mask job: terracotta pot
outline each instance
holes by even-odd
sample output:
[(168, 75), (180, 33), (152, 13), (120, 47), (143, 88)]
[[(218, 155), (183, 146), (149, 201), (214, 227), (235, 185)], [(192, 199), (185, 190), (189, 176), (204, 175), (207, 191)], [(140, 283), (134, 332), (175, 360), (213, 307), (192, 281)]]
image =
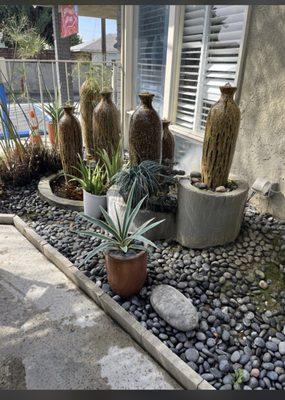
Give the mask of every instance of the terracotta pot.
[(126, 298), (139, 293), (139, 292), (143, 286), (147, 276), (147, 254), (144, 250), (132, 256), (126, 257), (121, 255), (113, 253), (109, 253), (105, 255), (107, 274), (109, 283), (112, 290), (118, 294), (122, 297)]
[(214, 104), (209, 113), (207, 118), (203, 148), (202, 163), (201, 167), (202, 177), (202, 181), (207, 184), (210, 188), (214, 189), (219, 186), (225, 186), (227, 183), (231, 165), (234, 154), (239, 129), (240, 119), (240, 110), (233, 98), (235, 92), (237, 88), (228, 84), (220, 88), (221, 96), (218, 102)]
[(82, 174), (73, 167), (78, 167), (78, 155), (83, 156), (81, 128), (78, 120), (73, 114), (74, 107), (70, 106), (64, 106), (64, 113), (60, 120), (58, 124), (58, 140), (62, 164), (64, 173), (80, 177)]
[(162, 164), (169, 165), (174, 163), (174, 155), (175, 143), (173, 135), (169, 129), (170, 120), (163, 119), (162, 122), (163, 129), (162, 148)]
[(57, 144), (56, 125), (56, 123), (52, 122), (47, 122), (47, 129), (50, 142), (53, 147), (55, 147)]
[(119, 112), (116, 107), (112, 100), (112, 91), (101, 91), (101, 100), (95, 108), (93, 114), (93, 125), (94, 147), (95, 152), (99, 150), (105, 149), (110, 157), (118, 147), (120, 140), (120, 121)]
[(150, 93), (141, 93), (139, 96), (141, 101), (140, 105), (133, 114), (130, 121), (129, 136), (129, 140), (130, 160), (132, 165), (136, 165), (145, 160), (151, 160), (161, 163), (162, 141), (162, 123), (159, 116), (152, 106), (152, 102), (154, 95)]
[(34, 146), (38, 146), (42, 145), (42, 139), (40, 135), (38, 134), (36, 135), (31, 135), (29, 136), (29, 140), (30, 144)]

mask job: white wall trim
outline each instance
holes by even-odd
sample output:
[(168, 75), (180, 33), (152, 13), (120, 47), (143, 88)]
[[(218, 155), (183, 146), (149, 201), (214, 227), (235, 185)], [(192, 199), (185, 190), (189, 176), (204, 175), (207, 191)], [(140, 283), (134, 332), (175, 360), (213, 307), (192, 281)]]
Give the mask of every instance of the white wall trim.
[(173, 121), (175, 120), (177, 105), (177, 96), (179, 81), (179, 76), (181, 53), (183, 29), (184, 25), (184, 13), (185, 7), (184, 5), (178, 6), (170, 5), (169, 14), (168, 36), (167, 43), (166, 65), (165, 74), (164, 93), (163, 116), (165, 118)]
[(249, 4), (245, 14), (244, 26), (243, 35), (242, 33), (241, 43), (238, 61), (237, 66), (237, 72), (235, 82), (236, 87), (237, 85), (237, 91), (235, 95), (235, 101), (239, 104), (240, 99), (241, 95), (242, 83), (243, 78), (246, 53), (248, 39), (248, 35), (250, 23), (252, 8), (251, 4), (250, 6)]
[(132, 110), (134, 102), (133, 97), (134, 67), (133, 66), (134, 59), (133, 55), (135, 46), (134, 35), (134, 5), (123, 5), (122, 8), (122, 49), (122, 62), (123, 88), (124, 86), (123, 95), (123, 105), (122, 109), (123, 115), (124, 143), (124, 147), (128, 149), (128, 137), (129, 115), (126, 113), (131, 110)]
[(193, 130), (199, 135), (203, 138), (203, 135), (200, 131), (200, 122), (202, 110), (203, 91), (204, 85), (204, 77), (205, 79), (204, 73), (207, 62), (208, 41), (209, 35), (210, 17), (209, 19), (211, 6), (207, 5), (205, 11), (205, 17), (203, 30), (203, 34), (201, 52), (199, 68), (199, 72), (197, 84), (196, 99), (194, 114), (194, 121)]

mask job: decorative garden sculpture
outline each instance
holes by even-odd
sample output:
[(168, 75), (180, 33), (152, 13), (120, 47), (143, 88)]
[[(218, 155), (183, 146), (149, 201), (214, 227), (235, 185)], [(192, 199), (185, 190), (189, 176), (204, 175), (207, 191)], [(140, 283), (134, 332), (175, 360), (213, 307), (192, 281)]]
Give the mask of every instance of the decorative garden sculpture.
[(221, 96), (218, 102), (214, 104), (209, 113), (206, 124), (205, 136), (203, 148), (202, 165), (201, 169), (202, 175), (202, 182), (206, 184), (209, 188), (214, 189), (220, 186), (225, 186), (227, 183), (234, 152), (240, 124), (240, 110), (233, 98), (236, 88), (227, 84), (221, 87), (220, 86)]
[(120, 119), (119, 112), (116, 107), (112, 100), (112, 91), (108, 90), (105, 90), (100, 93), (101, 95), (101, 99), (99, 103), (94, 110), (93, 115), (93, 128), (94, 146), (95, 152), (99, 150), (105, 149), (110, 157), (111, 157), (113, 151), (117, 149), (119, 145), (120, 139)]
[(162, 164), (167, 165), (172, 165), (173, 167), (174, 159), (174, 155), (175, 143), (173, 135), (169, 129), (170, 120), (163, 119), (162, 122), (163, 129), (162, 146)]
[(87, 74), (86, 79), (82, 85), (80, 91), (80, 110), (82, 133), (83, 139), (86, 151), (87, 158), (93, 159), (94, 155), (94, 143), (92, 121), (93, 111), (95, 106), (97, 105), (100, 99), (100, 89), (96, 79), (92, 76), (92, 72)]
[(152, 101), (155, 94), (147, 93), (141, 93), (139, 96), (141, 103), (131, 117), (129, 133), (129, 140), (130, 160), (132, 165), (136, 165), (145, 160), (151, 160), (161, 163), (162, 145), (162, 123), (159, 116), (152, 106)]
[(247, 182), (234, 178), (234, 187), (231, 191), (228, 178), (233, 157), (240, 123), (240, 111), (233, 98), (236, 89), (228, 84), (220, 88), (221, 92), (221, 98), (211, 109), (207, 119), (202, 161), (202, 182), (194, 182), (188, 179), (180, 179), (178, 186), (177, 240), (181, 245), (191, 248), (197, 248), (201, 249), (233, 242), (239, 234), (243, 218), (249, 187)]
[(73, 114), (74, 107), (70, 105), (64, 106), (64, 113), (59, 122), (59, 146), (61, 159), (64, 173), (77, 176), (80, 176), (80, 173), (73, 167), (77, 167), (79, 160), (78, 155), (82, 156), (82, 149), (83, 145), (82, 140), (81, 128), (78, 120)]

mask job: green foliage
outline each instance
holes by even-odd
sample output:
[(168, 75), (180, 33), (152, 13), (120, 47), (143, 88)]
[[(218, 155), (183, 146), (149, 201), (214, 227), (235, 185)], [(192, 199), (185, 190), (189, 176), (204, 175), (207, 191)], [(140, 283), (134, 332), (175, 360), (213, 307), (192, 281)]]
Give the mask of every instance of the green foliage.
[(103, 241), (99, 246), (90, 252), (84, 261), (85, 262), (101, 251), (108, 252), (113, 250), (122, 252), (125, 254), (130, 250), (146, 250), (145, 245), (156, 247), (155, 244), (143, 236), (147, 232), (164, 221), (164, 219), (153, 223), (154, 217), (143, 224), (134, 232), (130, 234), (130, 228), (143, 203), (144, 198), (138, 203), (134, 209), (132, 209), (133, 199), (136, 183), (135, 181), (130, 191), (123, 220), (121, 222), (118, 216), (117, 209), (115, 209), (116, 215), (116, 221), (114, 222), (109, 214), (101, 207), (100, 208), (106, 222), (88, 216), (83, 214), (83, 217), (88, 221), (98, 226), (106, 232), (102, 234), (102, 233), (87, 231), (79, 231), (78, 233), (83, 236), (94, 237)]
[[(88, 80), (92, 83), (93, 89), (97, 86), (99, 91), (107, 88), (110, 89), (112, 85), (111, 86), (112, 80), (112, 67), (108, 65), (98, 64), (93, 64), (91, 61), (81, 62), (81, 67), (79, 71), (80, 76), (83, 81), (87, 75)], [(79, 70), (75, 69), (73, 71), (74, 76), (77, 77), (78, 71)]]
[(74, 34), (70, 36), (70, 47), (80, 44), (84, 41), (82, 39), (78, 34)]
[(142, 198), (147, 200), (152, 196), (157, 196), (161, 188), (163, 181), (170, 178), (163, 175), (163, 168), (160, 164), (153, 161), (145, 160), (138, 165), (128, 166), (117, 173), (114, 178), (114, 182), (119, 186), (120, 193), (126, 202), (127, 196), (135, 180), (137, 183), (135, 187), (133, 199), (133, 205), (137, 204)]
[(29, 21), (26, 15), (19, 16), (21, 17), (12, 16), (5, 24), (3, 29), (5, 37), (14, 45), (17, 56), (28, 59), (36, 57), (45, 47), (46, 43), (35, 27), (29, 25)]
[[(54, 44), (53, 34), (52, 11), (52, 6), (48, 7), (38, 6), (34, 8), (32, 5), (0, 5), (0, 24), (2, 30), (5, 23), (13, 17), (18, 21), (20, 21), (21, 17), (24, 16), (26, 17), (30, 26), (33, 26), (49, 46), (53, 46)], [(78, 44), (82, 42), (82, 40), (79, 35), (75, 34), (70, 37), (71, 46)], [(9, 47), (15, 47), (15, 42), (14, 42), (4, 34), (4, 38), (5, 44)]]
[(244, 379), (244, 374), (243, 369), (238, 369), (234, 371), (233, 378), (234, 378), (233, 382), (234, 384), (238, 384), (239, 385), (243, 383)]
[(6, 104), (0, 102), (0, 115), (1, 123), (2, 127), (3, 139), (0, 139), (0, 146), (5, 158), (5, 161), (9, 166), (10, 162), (10, 158), (13, 153), (17, 153), (20, 160), (24, 157), (26, 151), (25, 146), (21, 141), (20, 137), (15, 126), (12, 121), (10, 117), (9, 109), (8, 109)]
[(12, 183), (16, 185), (22, 186), (28, 183), (33, 179), (35, 179), (45, 175), (57, 172), (62, 168), (59, 153), (53, 149), (50, 149), (43, 146), (33, 146), (27, 144), (25, 147), (25, 152), (21, 158), (16, 150), (10, 152), (9, 157), (9, 163), (5, 157), (0, 160), (0, 177), (4, 183)]
[[(3, 139), (0, 140), (0, 147), (4, 155), (4, 160), (7, 165), (11, 164), (10, 163), (10, 156), (14, 157), (14, 153), (16, 153), (21, 161), (24, 157), (26, 152), (26, 144), (22, 142), (16, 127), (13, 122), (10, 116), (10, 111), (6, 104), (0, 102), (0, 121), (3, 134)], [(31, 131), (32, 129), (31, 124), (18, 100), (17, 100), (13, 91), (9, 83), (5, 77), (3, 73), (1, 73), (1, 77), (5, 84), (9, 95), (14, 102), (20, 110)]]
[(44, 110), (47, 115), (51, 118), (52, 122), (57, 124), (63, 114), (63, 107), (62, 107), (57, 99), (56, 98), (53, 102), (47, 103), (44, 104)]
[[(43, 146), (32, 146), (28, 144), (28, 141), (22, 141), (14, 124), (10, 116), (10, 112), (6, 104), (0, 102), (0, 122), (3, 134), (3, 139), (0, 139), (0, 148), (3, 155), (0, 161), (0, 178), (2, 178), (3, 182), (12, 182), (18, 185), (24, 185), (34, 178), (37, 178), (48, 173), (54, 173), (61, 169), (61, 163), (59, 155), (57, 151), (48, 149)], [(2, 78), (6, 84), (6, 87), (10, 96), (21, 112), (32, 132), (32, 127), (19, 101), (17, 100), (11, 87), (3, 75)]]
[(79, 161), (79, 167), (74, 167), (80, 174), (81, 177), (71, 176), (73, 175), (68, 175), (68, 177), (71, 177), (70, 181), (77, 181), (84, 190), (89, 193), (96, 195), (105, 195), (107, 188), (107, 178), (106, 173), (104, 168), (98, 164), (94, 167), (91, 163), (85, 162), (80, 155), (78, 155)]
[(123, 160), (121, 143), (120, 142), (118, 147), (113, 153), (110, 157), (105, 149), (101, 149), (97, 151), (98, 156), (99, 154), (100, 160), (103, 164), (106, 170), (108, 180), (110, 184), (112, 184), (114, 179), (114, 176), (122, 169), (123, 165)]

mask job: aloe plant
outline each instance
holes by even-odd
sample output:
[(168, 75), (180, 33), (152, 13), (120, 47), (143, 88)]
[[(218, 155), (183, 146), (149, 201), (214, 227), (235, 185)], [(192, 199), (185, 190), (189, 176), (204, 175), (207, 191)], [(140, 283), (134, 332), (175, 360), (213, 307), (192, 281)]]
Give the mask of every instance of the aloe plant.
[[(89, 222), (98, 226), (103, 229), (106, 233), (102, 233), (89, 231), (78, 231), (77, 233), (83, 236), (94, 237), (103, 241), (102, 243), (88, 254), (83, 263), (87, 261), (100, 252), (118, 251), (125, 254), (130, 250), (141, 250), (145, 251), (147, 248), (143, 245), (151, 246), (157, 248), (157, 246), (151, 241), (143, 236), (147, 232), (163, 222), (164, 220), (153, 222), (154, 218), (147, 221), (132, 233), (130, 232), (131, 226), (142, 205), (145, 198), (144, 198), (138, 203), (134, 209), (132, 209), (132, 204), (136, 182), (134, 182), (128, 197), (126, 208), (123, 220), (120, 221), (116, 207), (115, 206), (116, 220), (115, 222), (108, 213), (100, 206), (101, 211), (104, 217), (105, 222), (95, 218), (90, 217), (84, 214), (81, 215)], [(139, 242), (143, 243), (144, 245), (137, 243)]]
[(109, 155), (105, 149), (101, 149), (97, 151), (98, 156), (99, 154), (100, 160), (103, 164), (106, 170), (108, 181), (111, 183), (113, 183), (114, 178), (117, 173), (122, 169), (123, 165), (123, 161), (121, 144), (120, 142), (117, 148), (110, 157)]
[(94, 168), (89, 162), (85, 163), (80, 155), (78, 155), (79, 162), (78, 167), (74, 167), (79, 173), (81, 177), (76, 176), (67, 174), (66, 176), (72, 178), (68, 181), (77, 181), (84, 190), (89, 193), (100, 196), (105, 194), (107, 189), (107, 178), (105, 170), (104, 172), (104, 167), (97, 164)]
[(47, 115), (51, 118), (52, 122), (53, 123), (57, 124), (59, 121), (59, 120), (63, 114), (63, 107), (59, 105), (61, 104), (59, 102), (56, 98), (56, 100), (50, 103), (45, 104), (44, 106), (44, 110)]

